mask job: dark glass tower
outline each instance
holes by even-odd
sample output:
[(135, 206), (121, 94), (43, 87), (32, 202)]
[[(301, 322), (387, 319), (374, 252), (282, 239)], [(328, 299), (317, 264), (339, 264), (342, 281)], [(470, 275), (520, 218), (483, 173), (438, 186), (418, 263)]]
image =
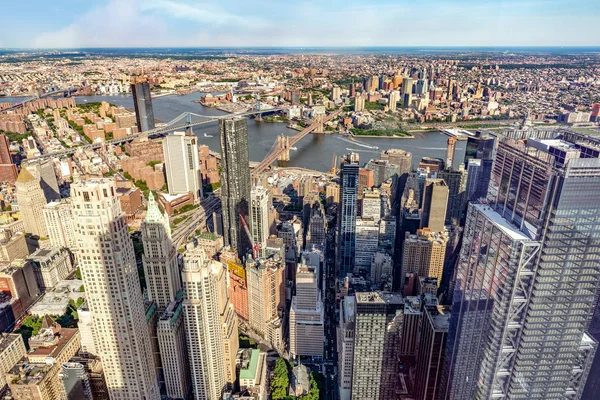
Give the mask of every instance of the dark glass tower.
[(341, 191), (341, 211), (338, 213), (339, 217), (339, 233), (338, 237), (339, 247), (339, 276), (342, 278), (353, 271), (355, 262), (356, 221), (357, 213), (358, 187), (359, 165), (358, 154), (350, 153), (346, 157), (342, 164), (341, 171), (342, 184)]
[(493, 168), (486, 204), (471, 204), (468, 211), (462, 248), (457, 268), (449, 333), (446, 395), (441, 399), (580, 399), (598, 343), (588, 332), (595, 308), (600, 279), (600, 195), (600, 140), (568, 131), (510, 132), (499, 144)]
[(240, 217), (241, 214), (247, 223), (251, 223), (249, 203), (251, 194), (251, 184), (249, 167), (247, 122), (245, 118), (222, 119), (219, 124), (222, 157), (221, 164), (222, 169), (221, 176), (221, 189), (224, 243), (236, 249), (240, 258), (244, 257), (250, 249), (250, 241), (244, 230)]
[(151, 93), (149, 84), (145, 78), (134, 78), (131, 83), (131, 87), (135, 108), (137, 125), (140, 132), (144, 132), (155, 128), (155, 124), (152, 104)]

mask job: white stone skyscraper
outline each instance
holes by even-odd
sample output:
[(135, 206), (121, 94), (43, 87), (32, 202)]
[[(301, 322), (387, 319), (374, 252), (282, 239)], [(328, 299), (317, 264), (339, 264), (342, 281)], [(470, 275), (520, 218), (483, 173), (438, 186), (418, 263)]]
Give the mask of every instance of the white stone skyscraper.
[(132, 400), (158, 400), (160, 396), (153, 358), (151, 344), (145, 317), (145, 310), (136, 265), (133, 246), (115, 188), (115, 183), (112, 178), (86, 180), (75, 183), (71, 186), (71, 196), (73, 204), (73, 212), (79, 241), (77, 253), (93, 325), (94, 343), (104, 367), (107, 388), (111, 399)]
[(29, 172), (26, 168), (22, 168), (20, 173), (15, 183), (17, 201), (25, 227), (26, 232), (42, 237), (47, 237), (47, 230), (43, 215), (43, 208), (47, 202), (43, 191), (40, 185), (40, 181)]
[(251, 233), (256, 246), (260, 246), (262, 252), (266, 247), (266, 243), (269, 236), (269, 209), (271, 200), (270, 191), (262, 186), (259, 186), (252, 188), (251, 193)]
[(168, 216), (160, 211), (152, 193), (150, 192), (148, 202), (146, 218), (141, 227), (144, 254), (142, 258), (148, 291), (149, 300), (154, 301), (159, 308), (163, 308), (176, 298), (177, 291), (181, 289), (181, 280), (177, 256), (177, 252), (171, 238), (171, 232)]
[(208, 258), (203, 250), (193, 244), (188, 244), (184, 259), (184, 265), (182, 275), (184, 293), (183, 308), (189, 360), (193, 391), (195, 400), (219, 400), (225, 390), (232, 387), (235, 379), (235, 355), (238, 349), (237, 320), (233, 307), (227, 300), (227, 277), (226, 270), (220, 262)]
[(62, 201), (54, 201), (43, 207), (43, 214), (47, 230), (49, 240), (53, 247), (66, 247), (74, 252), (77, 246), (77, 235), (75, 231), (71, 200)]
[(192, 135), (188, 135), (184, 132), (175, 132), (171, 135), (164, 136), (163, 145), (167, 183), (169, 194), (175, 195), (180, 194), (193, 193), (195, 200), (202, 199), (202, 185), (201, 174), (199, 164), (199, 155), (198, 151), (197, 138)]

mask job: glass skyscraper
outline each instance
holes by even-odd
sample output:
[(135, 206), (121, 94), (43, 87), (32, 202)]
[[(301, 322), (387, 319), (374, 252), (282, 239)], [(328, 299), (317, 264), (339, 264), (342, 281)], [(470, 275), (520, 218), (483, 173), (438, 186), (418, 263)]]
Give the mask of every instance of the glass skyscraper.
[(240, 215), (244, 218), (247, 223), (251, 224), (250, 211), (251, 183), (249, 166), (247, 122), (245, 118), (233, 118), (220, 120), (220, 135), (222, 159), (221, 164), (222, 168), (221, 177), (221, 190), (224, 244), (237, 250), (239, 258), (243, 258), (250, 249), (250, 241), (245, 232), (241, 222)]
[(587, 333), (595, 309), (600, 275), (600, 140), (568, 131), (510, 133), (499, 143), (491, 177), (486, 204), (470, 204), (456, 276), (446, 360), (446, 392), (441, 399), (580, 399), (597, 347), (597, 341)]
[(341, 212), (338, 213), (339, 217), (339, 233), (338, 237), (339, 243), (338, 250), (339, 248), (339, 276), (343, 278), (354, 270), (356, 246), (356, 227), (358, 188), (359, 162), (358, 155), (350, 152), (342, 164), (341, 171), (342, 184), (341, 193)]
[(155, 125), (150, 88), (148, 81), (144, 78), (134, 78), (131, 83), (131, 87), (136, 115), (136, 120), (139, 132), (143, 132), (154, 129)]

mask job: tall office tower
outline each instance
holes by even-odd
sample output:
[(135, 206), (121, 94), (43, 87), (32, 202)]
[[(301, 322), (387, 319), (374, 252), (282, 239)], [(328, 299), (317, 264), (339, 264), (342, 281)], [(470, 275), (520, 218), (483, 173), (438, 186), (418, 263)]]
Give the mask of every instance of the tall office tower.
[(250, 196), (251, 200), (251, 212), (252, 220), (250, 225), (251, 227), (251, 232), (255, 245), (259, 246), (262, 253), (265, 249), (267, 240), (269, 236), (269, 230), (270, 226), (269, 217), (269, 213), (271, 201), (271, 191), (261, 186), (256, 187), (252, 188)]
[(327, 230), (326, 226), (327, 224), (325, 216), (321, 209), (313, 209), (312, 214), (309, 221), (309, 229), (307, 243), (310, 246), (315, 246), (320, 248), (324, 248), (326, 244), (327, 236)]
[(381, 151), (380, 156), (380, 160), (386, 160), (393, 164), (397, 165), (399, 168), (399, 174), (408, 174), (412, 169), (412, 153), (406, 151), (401, 149), (389, 149)]
[(247, 322), (249, 318), (248, 301), (248, 291), (246, 275), (246, 270), (236, 262), (229, 260), (226, 262), (229, 273), (228, 296), (238, 317)]
[(356, 308), (355, 296), (345, 296), (341, 301), (339, 323), (336, 334), (337, 338), (338, 374), (338, 388), (341, 400), (351, 400), (351, 396), (354, 355), (354, 340)]
[(184, 132), (174, 132), (173, 134), (165, 136), (163, 140), (163, 150), (165, 161), (167, 184), (170, 195), (174, 195), (192, 193), (196, 201), (202, 198), (202, 183), (200, 167), (198, 158), (199, 156), (197, 142), (197, 137), (188, 135)]
[(356, 86), (354, 82), (352, 82), (349, 87), (349, 97), (355, 97), (356, 95)]
[(268, 258), (248, 259), (246, 265), (246, 271), (248, 287), (248, 300), (249, 322), (250, 327), (258, 334), (266, 340), (274, 349), (280, 349), (282, 345), (282, 337), (285, 306), (285, 302), (284, 261), (277, 254)]
[(390, 92), (388, 105), (390, 110), (395, 112), (397, 108), (397, 104), (400, 100), (400, 94), (398, 91), (394, 90)]
[(140, 132), (144, 132), (155, 128), (155, 123), (152, 102), (150, 87), (147, 79), (139, 77), (131, 80), (131, 89), (133, 96), (137, 125)]
[(43, 215), (43, 209), (47, 202), (40, 184), (39, 180), (34, 177), (26, 168), (22, 168), (20, 173), (15, 183), (17, 201), (19, 208), (25, 227), (26, 232), (42, 237), (47, 237), (47, 230)]
[(48, 159), (46, 160), (37, 160), (24, 162), (21, 166), (28, 169), (34, 177), (36, 177), (40, 184), (47, 202), (54, 201), (60, 199), (60, 193), (53, 161)]
[(235, 378), (235, 355), (238, 348), (232, 342), (232, 333), (237, 341), (237, 320), (232, 307), (227, 300), (227, 292), (226, 271), (221, 263), (208, 258), (203, 250), (192, 244), (188, 244), (184, 257), (184, 265), (182, 275), (184, 291), (183, 309), (185, 320), (185, 328), (191, 373), (194, 398), (207, 400), (220, 399), (224, 391), (233, 384), (232, 374)]
[(248, 153), (248, 139), (246, 118), (234, 118), (220, 120), (220, 134), (222, 161), (221, 185), (221, 194), (223, 214), (223, 231), (225, 244), (237, 250), (239, 256), (242, 260), (250, 248), (250, 242), (245, 233), (240, 218), (241, 214), (248, 224), (250, 223), (250, 214), (249, 205), (251, 193), (251, 186)]
[(355, 230), (355, 259), (353, 272), (357, 273), (360, 270), (368, 270), (371, 265), (372, 258), (378, 249), (379, 239), (379, 221), (368, 219), (357, 218)]
[(184, 327), (183, 304), (183, 296), (178, 296), (178, 298), (170, 303), (160, 317), (157, 323), (157, 334), (163, 370), (167, 397), (177, 399), (187, 399), (189, 395), (191, 387), (191, 379), (188, 366), (188, 352)]
[(355, 309), (354, 352), (351, 399), (367, 399), (382, 400), (395, 398), (399, 368), (398, 360), (402, 327), (404, 300), (400, 294), (380, 292), (360, 292), (355, 295), (356, 302)]
[(10, 142), (5, 134), (0, 134), (0, 181), (14, 183), (17, 178), (18, 174), (17, 166), (13, 162), (10, 151)]
[(346, 157), (341, 167), (341, 176), (342, 180), (341, 195), (341, 212), (339, 218), (339, 229), (338, 242), (339, 254), (338, 258), (339, 266), (339, 276), (344, 277), (354, 269), (355, 253), (357, 205), (358, 197), (358, 181), (359, 165), (358, 154), (354, 153), (350, 153)]
[(154, 199), (154, 195), (150, 192), (148, 200), (146, 217), (141, 226), (142, 240), (144, 251), (142, 258), (144, 273), (148, 291), (148, 299), (154, 302), (159, 309), (163, 309), (175, 299), (177, 292), (182, 288), (176, 249), (171, 238), (171, 232), (168, 215), (162, 213)]
[(78, 362), (66, 362), (62, 364), (60, 373), (67, 400), (93, 400), (93, 397), (91, 385), (88, 374), (85, 369), (84, 365)]
[(302, 357), (310, 357), (314, 360), (320, 360), (323, 358), (324, 346), (324, 309), (320, 291), (318, 285), (319, 275), (319, 267), (299, 264), (297, 268), (296, 277), (296, 295), (292, 297), (292, 301), (289, 318), (290, 346), (290, 354), (293, 358)]
[(361, 203), (362, 203), (361, 211), (361, 215), (363, 219), (369, 219), (373, 220), (377, 222), (381, 219), (381, 193), (376, 189), (372, 190), (367, 190), (363, 191)]
[(77, 246), (77, 236), (75, 230), (71, 200), (65, 201), (54, 201), (44, 206), (42, 211), (50, 242), (53, 247), (66, 247), (70, 249), (74, 252)]
[(360, 94), (361, 95), (356, 95), (355, 100), (354, 107), (354, 111), (359, 112), (360, 112), (364, 111), (365, 105), (365, 99), (364, 95)]
[[(449, 381), (446, 399), (485, 398), (493, 397), (518, 399), (580, 398), (598, 344), (587, 332), (596, 305), (595, 296), (598, 290), (600, 257), (597, 250), (600, 198), (597, 194), (600, 181), (600, 142), (594, 138), (568, 131), (529, 132), (508, 132), (514, 139), (504, 139), (499, 143), (488, 193), (488, 205), (469, 205), (459, 264), (457, 268), (453, 302), (449, 336)], [(522, 141), (524, 133), (528, 136), (526, 144)]]
[(417, 81), (416, 88), (416, 94), (421, 95), (423, 95), (427, 93), (429, 89), (428, 88), (428, 80), (426, 79), (420, 79)]
[(404, 304), (402, 330), (400, 347), (399, 352), (400, 356), (405, 357), (416, 357), (417, 353), (419, 338), (419, 328), (420, 330), (423, 311), (423, 299), (419, 296), (406, 296), (404, 299)]
[(447, 149), (445, 165), (448, 170), (453, 170), (453, 165), (455, 153), (455, 150), (456, 144), (458, 140), (455, 136), (451, 136), (448, 138), (447, 145)]
[(468, 201), (475, 201), (486, 197), (492, 170), (495, 147), (495, 143), (496, 137), (485, 132), (477, 131), (475, 137), (468, 137), (467, 142), (464, 160), (467, 166), (467, 197)]
[(79, 260), (88, 303), (93, 322), (94, 343), (105, 367), (107, 388), (111, 398), (128, 399), (159, 399), (160, 397), (149, 335), (146, 323), (143, 297), (140, 288), (133, 246), (116, 191), (114, 179), (105, 178), (80, 181), (71, 185), (71, 193), (73, 212), (79, 243), (76, 253)]
[(457, 171), (453, 171), (449, 170), (441, 171), (436, 174), (437, 178), (444, 180), (448, 188), (448, 199), (445, 220), (445, 224), (448, 225), (452, 224), (457, 225), (463, 220), (467, 205), (466, 191), (468, 175), (462, 163)]
[(470, 136), (468, 137), (465, 151), (464, 163), (468, 165), (469, 161), (472, 159), (493, 160), (495, 151), (496, 137), (491, 133), (484, 131), (476, 131), (476, 137)]
[(421, 333), (420, 337), (415, 380), (415, 400), (422, 400), (437, 399), (442, 391), (441, 385), (449, 323), (450, 313), (450, 307), (446, 306), (425, 306), (423, 313), (423, 320), (421, 326)]
[(407, 94), (411, 95), (413, 91), (413, 79), (408, 77), (404, 77), (402, 84), (402, 89), (401, 94), (404, 99)]
[(433, 277), (438, 279), (438, 286), (441, 281), (443, 270), (447, 239), (445, 232), (434, 232), (427, 228), (423, 228), (418, 230), (416, 235), (406, 233), (403, 251), (402, 268), (404, 277), (408, 273), (414, 273), (418, 276), (423, 277)]
[(444, 231), (445, 221), (447, 212), (447, 208), (449, 193), (449, 187), (443, 179), (426, 179), (424, 190), (423, 199), (422, 214), (421, 227), (428, 227), (434, 232), (440, 232)]

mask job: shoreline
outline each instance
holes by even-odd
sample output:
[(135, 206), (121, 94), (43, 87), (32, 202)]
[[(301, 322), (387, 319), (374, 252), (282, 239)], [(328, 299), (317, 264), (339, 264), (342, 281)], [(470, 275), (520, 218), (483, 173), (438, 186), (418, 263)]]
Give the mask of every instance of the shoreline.
[(352, 135), (354, 136), (349, 136), (351, 137), (360, 139), (361, 138), (374, 138), (393, 139), (412, 139), (416, 138), (412, 135), (404, 136), (399, 136), (393, 135), (393, 136), (373, 135)]

